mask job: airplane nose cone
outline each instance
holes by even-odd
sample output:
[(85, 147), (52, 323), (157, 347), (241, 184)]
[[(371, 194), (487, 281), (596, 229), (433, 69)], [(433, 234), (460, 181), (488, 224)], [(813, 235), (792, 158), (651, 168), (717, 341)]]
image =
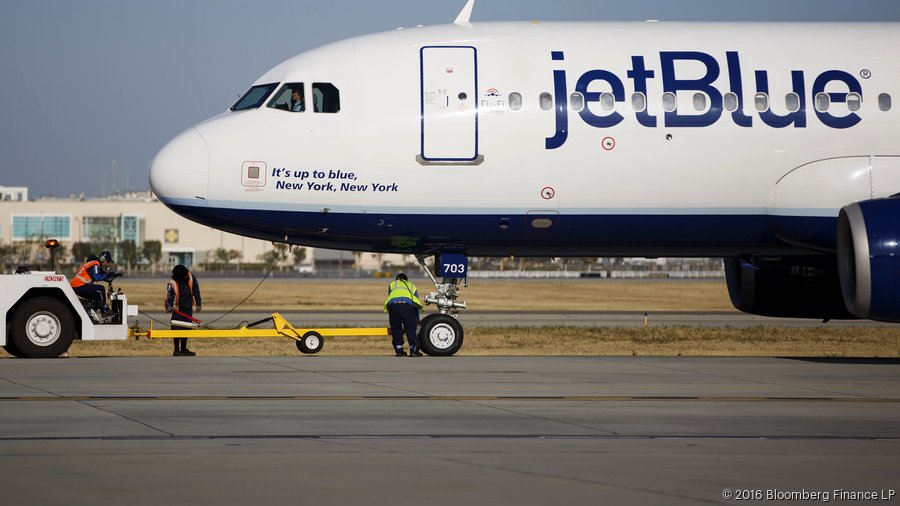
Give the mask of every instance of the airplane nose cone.
[(209, 167), (209, 147), (197, 129), (192, 127), (175, 137), (158, 152), (151, 165), (149, 176), (151, 189), (164, 204), (196, 206), (205, 206), (208, 189)]

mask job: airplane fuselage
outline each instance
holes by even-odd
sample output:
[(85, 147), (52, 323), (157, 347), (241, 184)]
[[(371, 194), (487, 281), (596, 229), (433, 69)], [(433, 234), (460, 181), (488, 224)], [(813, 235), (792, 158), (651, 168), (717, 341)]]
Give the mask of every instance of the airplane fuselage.
[(347, 40), (298, 55), (265, 73), (255, 85), (301, 83), (312, 106), (314, 83), (329, 83), (339, 90), (339, 112), (318, 112), (312, 107), (297, 113), (269, 106), (226, 112), (189, 129), (160, 152), (151, 171), (152, 186), (165, 203), (186, 217), (229, 232), (269, 240), (330, 248), (409, 253), (457, 251), (473, 255), (583, 255), (716, 256), (834, 252), (837, 212), (848, 203), (900, 193), (900, 103), (900, 68), (889, 53), (900, 44), (897, 24), (754, 23), (486, 23), (409, 29)]

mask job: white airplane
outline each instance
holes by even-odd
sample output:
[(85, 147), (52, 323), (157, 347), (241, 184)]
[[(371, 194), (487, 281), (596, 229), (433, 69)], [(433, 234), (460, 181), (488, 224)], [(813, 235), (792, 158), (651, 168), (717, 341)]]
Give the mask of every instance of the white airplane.
[(453, 354), (462, 342), (462, 327), (448, 315), (459, 310), (457, 283), (467, 272), (466, 256), (629, 256), (724, 257), (729, 294), (738, 310), (769, 316), (900, 320), (900, 104), (899, 25), (895, 23), (547, 23), (533, 22), (469, 23), (473, 0), (469, 0), (454, 24), (394, 31), (349, 39), (296, 55), (262, 75), (229, 110), (187, 129), (160, 150), (149, 169), (152, 189), (167, 206), (189, 219), (236, 234), (278, 242), (328, 248), (439, 256), (437, 291), (429, 296), (439, 307), (437, 318), (423, 322), (423, 348), (433, 354)]

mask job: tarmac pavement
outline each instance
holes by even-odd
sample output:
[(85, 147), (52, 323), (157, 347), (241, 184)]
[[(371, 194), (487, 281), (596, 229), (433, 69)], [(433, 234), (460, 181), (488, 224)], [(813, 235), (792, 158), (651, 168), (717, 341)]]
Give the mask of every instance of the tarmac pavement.
[(808, 495), (826, 493), (836, 503), (838, 491), (876, 491), (884, 497), (878, 504), (893, 504), (900, 486), (900, 360), (655, 357), (430, 357), (417, 358), (300, 356), (296, 357), (196, 357), (75, 358), (51, 360), (0, 359), (0, 466), (5, 504), (95, 504), (431, 504), (735, 504), (739, 495), (808, 498), (790, 503), (820, 503)]

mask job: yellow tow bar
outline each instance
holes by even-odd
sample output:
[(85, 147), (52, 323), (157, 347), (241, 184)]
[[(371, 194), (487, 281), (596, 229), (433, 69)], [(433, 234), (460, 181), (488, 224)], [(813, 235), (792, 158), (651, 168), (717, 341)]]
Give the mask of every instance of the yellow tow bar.
[[(296, 328), (282, 316), (278, 313), (273, 313), (270, 318), (247, 324), (237, 329), (200, 329), (196, 327), (186, 327), (182, 330), (170, 330), (152, 329), (152, 321), (148, 329), (143, 330), (136, 324), (129, 329), (129, 337), (136, 339), (143, 337), (153, 339), (192, 338), (246, 338), (287, 337), (296, 341), (298, 349), (304, 353), (317, 353), (323, 346), (323, 337), (382, 336), (390, 335), (390, 329), (386, 327), (362, 328), (318, 328), (314, 329)], [(272, 320), (275, 329), (256, 329), (252, 327)]]

